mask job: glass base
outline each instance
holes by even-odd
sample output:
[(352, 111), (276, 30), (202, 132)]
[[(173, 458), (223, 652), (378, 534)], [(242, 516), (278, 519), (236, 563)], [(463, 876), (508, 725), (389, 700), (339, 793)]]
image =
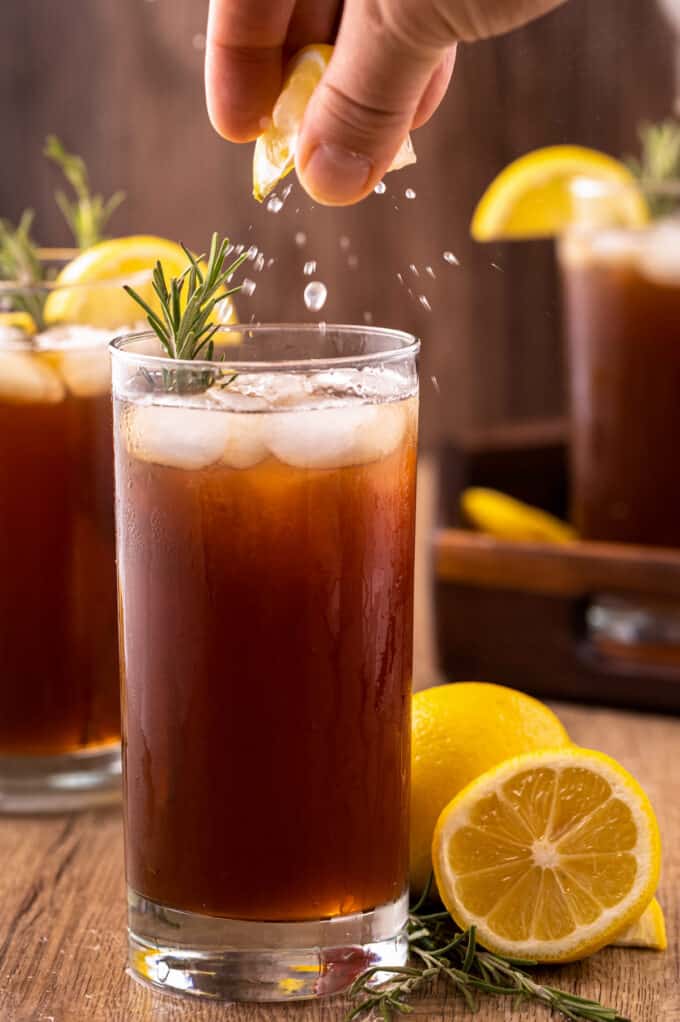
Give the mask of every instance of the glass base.
[(0, 756), (0, 813), (31, 813), (62, 812), (92, 808), (117, 802), (121, 797), (121, 763), (120, 746), (116, 744), (91, 750), (56, 756), (38, 757), (31, 756), (19, 757)]
[[(408, 911), (407, 893), (397, 901), (363, 913), (327, 919), (299, 922), (257, 922), (227, 919), (176, 910), (147, 899), (128, 888), (129, 920), (129, 970), (133, 978), (166, 992), (231, 1001), (284, 1001), (317, 998), (342, 992), (368, 967), (405, 965), (409, 947), (405, 933)], [(388, 977), (377, 973), (373, 982), (377, 985)]]

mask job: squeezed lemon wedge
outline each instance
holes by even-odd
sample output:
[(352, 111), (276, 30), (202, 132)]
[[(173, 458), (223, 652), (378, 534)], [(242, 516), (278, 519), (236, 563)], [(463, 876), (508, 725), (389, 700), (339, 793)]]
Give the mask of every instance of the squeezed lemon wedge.
[[(312, 44), (303, 48), (292, 58), (287, 66), (282, 90), (273, 109), (271, 123), (258, 137), (256, 141), (253, 161), (253, 195), (260, 203), (271, 193), (278, 183), (294, 169), (297, 141), (305, 110), (331, 58), (333, 47), (325, 44)], [(417, 161), (411, 140), (407, 135), (389, 170), (397, 170)]]

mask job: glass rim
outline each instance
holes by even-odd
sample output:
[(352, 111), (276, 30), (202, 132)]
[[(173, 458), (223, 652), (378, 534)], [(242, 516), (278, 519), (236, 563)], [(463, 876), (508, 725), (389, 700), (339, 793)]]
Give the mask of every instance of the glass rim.
[(223, 360), (193, 359), (175, 359), (165, 355), (155, 355), (132, 352), (125, 349), (138, 342), (152, 338), (161, 344), (154, 330), (147, 330), (116, 337), (108, 344), (113, 360), (120, 359), (151, 368), (221, 369), (238, 367), (239, 373), (258, 372), (320, 371), (340, 367), (355, 367), (396, 362), (415, 357), (420, 349), (420, 339), (414, 335), (398, 329), (351, 324), (327, 324), (323, 327), (317, 323), (262, 323), (222, 324), (217, 332), (252, 334), (270, 332), (302, 334), (322, 336), (335, 333), (352, 336), (362, 334), (390, 339), (395, 344), (383, 350), (355, 355), (319, 356), (314, 355), (282, 360), (234, 360), (231, 364), (226, 356)]

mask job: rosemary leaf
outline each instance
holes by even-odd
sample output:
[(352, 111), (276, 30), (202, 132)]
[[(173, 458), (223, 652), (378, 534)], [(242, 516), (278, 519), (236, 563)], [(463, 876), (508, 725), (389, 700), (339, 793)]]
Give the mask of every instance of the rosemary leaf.
[[(408, 1013), (413, 1010), (407, 999), (432, 981), (439, 980), (449, 984), (464, 1000), (471, 1011), (477, 1010), (479, 996), (510, 997), (516, 1009), (530, 1001), (542, 1004), (551, 1012), (573, 1022), (631, 1022), (616, 1011), (591, 1000), (539, 983), (526, 970), (537, 963), (510, 960), (478, 948), (474, 927), (463, 933), (445, 911), (426, 911), (432, 881), (427, 889), (410, 911), (408, 929), (411, 964), (406, 966), (384, 967), (374, 966), (359, 975), (347, 992), (351, 1004), (346, 1016), (346, 1021), (377, 1015), (388, 1022), (392, 1022), (396, 1015)], [(376, 975), (385, 981), (378, 987), (373, 987)]]
[(105, 226), (112, 215), (125, 198), (125, 193), (119, 190), (106, 200), (101, 196), (90, 192), (89, 180), (86, 164), (80, 156), (67, 152), (62, 143), (56, 135), (48, 135), (43, 153), (60, 168), (75, 195), (75, 200), (70, 200), (61, 190), (55, 193), (56, 202), (73, 234), (77, 246), (82, 249), (87, 248), (103, 240)]

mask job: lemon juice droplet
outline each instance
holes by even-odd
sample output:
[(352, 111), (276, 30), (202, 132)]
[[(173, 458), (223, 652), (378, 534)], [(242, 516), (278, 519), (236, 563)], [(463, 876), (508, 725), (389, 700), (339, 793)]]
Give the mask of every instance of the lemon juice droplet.
[(295, 235), (295, 243), (298, 247), (302, 247), (306, 244), (307, 238), (306, 233), (302, 231), (298, 231)]
[(411, 188), (407, 188), (404, 193), (405, 198), (411, 200), (416, 198), (416, 194), (415, 190)]
[(384, 181), (379, 181), (374, 188), (374, 193), (381, 195), (386, 192), (386, 186)]
[(304, 265), (303, 272), (305, 276), (311, 276), (316, 270), (317, 266), (317, 262), (314, 260), (308, 260)]
[(257, 287), (256, 282), (248, 278), (244, 278), (240, 289), (240, 293), (248, 297), (252, 295)]
[(452, 265), (459, 265), (459, 261), (457, 257), (450, 251), (445, 251), (443, 254), (443, 260)]
[(325, 304), (327, 297), (327, 288), (321, 281), (312, 281), (305, 286), (304, 293), (304, 301), (307, 308), (311, 311), (320, 311)]
[(267, 211), (273, 213), (278, 213), (283, 207), (283, 201), (274, 192), (269, 198), (267, 202), (266, 207)]

